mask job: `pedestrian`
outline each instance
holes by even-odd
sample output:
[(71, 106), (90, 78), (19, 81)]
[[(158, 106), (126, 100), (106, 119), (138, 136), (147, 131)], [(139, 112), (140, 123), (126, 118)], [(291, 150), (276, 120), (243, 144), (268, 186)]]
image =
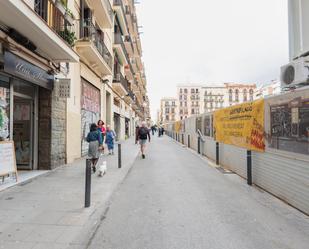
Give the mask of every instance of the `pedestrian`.
[(150, 143), (150, 135), (149, 130), (146, 126), (146, 122), (142, 122), (141, 126), (138, 131), (138, 138), (141, 148), (142, 158), (145, 159), (145, 153), (147, 138), (148, 137)]
[(135, 135), (135, 144), (139, 143), (138, 142), (138, 137), (139, 125), (136, 126)]
[(155, 125), (151, 126), (152, 136), (154, 136), (155, 130), (155, 126), (153, 126)]
[(99, 120), (97, 124), (98, 130), (99, 132), (102, 137), (102, 152), (104, 155), (104, 139), (106, 132), (106, 130), (104, 126), (105, 125), (103, 121), (101, 120)]
[(89, 144), (88, 151), (88, 157), (91, 159), (93, 172), (95, 173), (96, 171), (96, 165), (98, 161), (100, 155), (100, 151), (99, 150), (103, 143), (102, 141), (102, 137), (99, 131), (98, 130), (97, 126), (94, 122), (90, 127), (90, 131), (88, 134), (86, 139)]
[(108, 124), (106, 131), (105, 143), (106, 143), (108, 148), (109, 154), (109, 155), (113, 155), (114, 153), (114, 144), (116, 136), (115, 132), (111, 129), (109, 125)]

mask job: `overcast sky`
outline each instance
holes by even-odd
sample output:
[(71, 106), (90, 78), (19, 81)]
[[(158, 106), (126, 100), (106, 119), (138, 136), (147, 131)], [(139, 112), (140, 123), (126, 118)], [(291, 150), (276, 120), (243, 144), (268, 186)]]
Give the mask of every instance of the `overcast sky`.
[(147, 88), (150, 99), (152, 118), (156, 119), (156, 112), (159, 108), (160, 98), (167, 96), (176, 96), (176, 84), (191, 83), (212, 85), (227, 82), (254, 83), (266, 83), (279, 78), (280, 66), (288, 63), (288, 33), (287, 0), (144, 0), (139, 0), (137, 7), (139, 25), (143, 34), (141, 34), (143, 50), (143, 59), (145, 63), (148, 84)]

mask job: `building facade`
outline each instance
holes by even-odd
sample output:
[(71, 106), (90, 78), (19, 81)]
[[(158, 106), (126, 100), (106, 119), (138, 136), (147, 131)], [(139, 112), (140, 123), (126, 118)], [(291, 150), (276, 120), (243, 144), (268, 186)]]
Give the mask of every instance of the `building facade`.
[[(89, 146), (85, 140), (91, 123), (96, 123), (100, 119), (117, 131), (117, 139), (124, 139), (134, 134), (136, 122), (149, 118), (149, 101), (146, 91), (146, 79), (141, 56), (141, 45), (139, 36), (134, 4), (131, 0), (119, 1), (104, 0), (100, 1), (92, 0), (28, 0), (22, 1), (9, 0), (1, 1), (0, 14), (0, 139), (14, 141), (18, 169), (51, 169), (70, 162), (85, 155)], [(122, 40), (118, 40), (120, 33)], [(134, 70), (135, 64), (138, 69)]]
[(281, 85), (280, 81), (276, 80), (274, 80), (269, 83), (264, 84), (257, 88), (256, 92), (255, 93), (255, 98), (263, 98), (272, 96), (277, 95), (281, 93)]
[(224, 85), (218, 86), (192, 85), (177, 85), (177, 99), (179, 103), (179, 115), (180, 120), (184, 119), (192, 115), (196, 115), (212, 111), (229, 106), (253, 100), (255, 96), (256, 84), (249, 84), (227, 83), (222, 84)]
[(173, 122), (179, 119), (179, 114), (178, 116), (179, 111), (178, 102), (177, 98), (167, 97), (163, 98), (162, 98), (160, 102), (160, 109), (158, 117), (159, 123), (160, 124), (168, 123), (169, 122)]

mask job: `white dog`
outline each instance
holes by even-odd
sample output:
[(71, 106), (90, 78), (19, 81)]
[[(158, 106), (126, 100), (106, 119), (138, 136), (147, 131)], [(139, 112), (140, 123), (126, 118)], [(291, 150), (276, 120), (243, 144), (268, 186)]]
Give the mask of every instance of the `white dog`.
[(101, 165), (99, 165), (98, 170), (98, 175), (102, 177), (105, 173), (106, 175), (107, 169), (107, 165), (106, 161), (103, 161)]

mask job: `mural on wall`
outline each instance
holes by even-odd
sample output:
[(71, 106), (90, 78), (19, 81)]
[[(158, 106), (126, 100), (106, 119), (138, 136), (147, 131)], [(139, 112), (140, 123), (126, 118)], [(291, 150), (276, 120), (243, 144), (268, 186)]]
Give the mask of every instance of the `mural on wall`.
[(82, 85), (81, 108), (81, 125), (82, 123), (81, 132), (81, 152), (84, 157), (87, 153), (88, 149), (88, 144), (86, 140), (87, 135), (90, 130), (90, 125), (93, 123), (97, 123), (101, 116), (100, 111), (100, 90), (95, 87), (89, 83), (82, 79)]
[(0, 140), (4, 140), (8, 138), (9, 136), (9, 100), (7, 96), (9, 96), (9, 90), (3, 87), (0, 87)]

